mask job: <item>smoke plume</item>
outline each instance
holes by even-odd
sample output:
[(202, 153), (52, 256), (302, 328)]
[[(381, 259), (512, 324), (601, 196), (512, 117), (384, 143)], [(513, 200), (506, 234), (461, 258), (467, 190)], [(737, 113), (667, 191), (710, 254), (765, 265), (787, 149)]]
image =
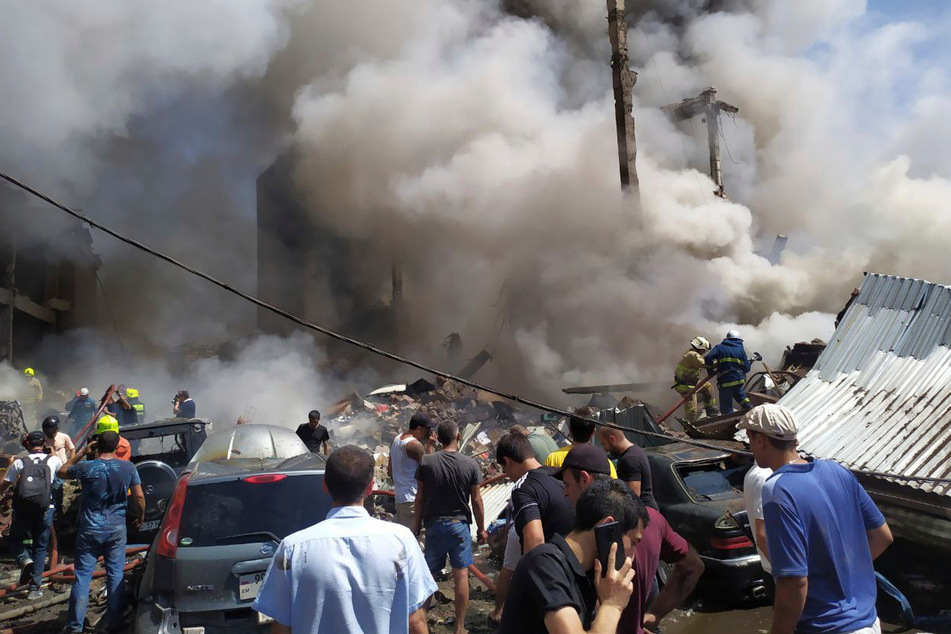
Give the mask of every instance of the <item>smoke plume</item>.
[[(343, 239), (359, 240), (366, 248), (346, 273), (370, 295), (386, 295), (390, 262), (402, 262), (406, 299), (403, 352), (444, 366), (440, 344), (449, 332), (461, 332), (469, 355), (488, 345), (496, 359), (478, 378), (552, 399), (564, 385), (666, 379), (690, 338), (699, 334), (718, 341), (729, 327), (739, 327), (749, 347), (775, 362), (787, 343), (832, 335), (832, 320), (865, 270), (951, 282), (944, 252), (951, 179), (943, 114), (951, 98), (943, 59), (935, 47), (951, 14), (900, 21), (858, 0), (752, 2), (748, 0), (653, 0), (629, 15), (641, 186), (639, 206), (619, 188), (605, 6), (556, 0), (395, 0), (370, 6), (339, 1), (105, 2), (83, 10), (57, 2), (7, 3), (0, 31), (0, 69), (9, 93), (0, 103), (0, 163), (145, 240), (244, 288), (254, 289), (254, 177), (290, 147), (300, 156), (294, 174), (310, 212)], [(129, 347), (152, 359), (182, 342), (230, 340), (253, 331), (254, 313), (240, 302), (97, 237), (110, 302)], [(290, 384), (340, 385), (319, 379), (326, 367), (309, 339), (251, 344), (233, 365), (203, 365), (201, 389), (228, 396), (257, 385), (259, 365)], [(659, 109), (712, 86), (740, 112), (721, 121), (726, 200), (717, 198), (707, 171), (706, 130), (700, 119), (674, 124)], [(776, 266), (764, 258), (777, 234), (789, 235), (789, 246)], [(285, 402), (283, 388), (265, 382), (274, 402)], [(155, 380), (157, 392), (181, 382)]]

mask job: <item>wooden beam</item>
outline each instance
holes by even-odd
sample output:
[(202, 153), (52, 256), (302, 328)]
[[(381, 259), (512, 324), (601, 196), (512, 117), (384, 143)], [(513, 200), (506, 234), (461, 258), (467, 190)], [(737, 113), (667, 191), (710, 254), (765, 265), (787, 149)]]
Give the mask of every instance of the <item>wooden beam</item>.
[[(55, 325), (56, 321), (55, 310), (41, 305), (33, 301), (28, 296), (16, 294), (14, 303), (15, 309), (27, 314), (42, 321)], [(11, 292), (5, 288), (0, 288), (0, 305), (10, 306), (11, 301)]]

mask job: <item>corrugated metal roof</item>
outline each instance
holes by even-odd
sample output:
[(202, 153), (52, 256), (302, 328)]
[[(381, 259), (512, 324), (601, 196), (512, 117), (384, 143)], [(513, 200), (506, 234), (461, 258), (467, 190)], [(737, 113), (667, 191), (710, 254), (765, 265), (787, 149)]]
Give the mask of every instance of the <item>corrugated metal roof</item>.
[[(798, 420), (800, 447), (813, 456), (834, 459), (852, 468), (928, 478), (951, 478), (951, 287), (908, 278), (869, 274), (815, 367), (779, 401), (794, 412)], [(901, 484), (943, 495), (951, 495), (951, 488), (947, 484), (907, 481)]]
[[(484, 519), (486, 527), (499, 517), (508, 504), (514, 484), (511, 480), (504, 479), (496, 483), (483, 487), (481, 491), (484, 507)], [(475, 539), (477, 534), (477, 527), (473, 517), (473, 521), (470, 527), (473, 539)]]

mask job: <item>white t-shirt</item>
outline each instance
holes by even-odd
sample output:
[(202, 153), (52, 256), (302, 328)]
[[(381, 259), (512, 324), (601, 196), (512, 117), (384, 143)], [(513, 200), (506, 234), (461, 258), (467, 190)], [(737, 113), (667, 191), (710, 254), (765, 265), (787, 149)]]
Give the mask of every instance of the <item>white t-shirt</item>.
[(59, 458), (62, 463), (65, 463), (69, 458), (69, 451), (75, 449), (74, 444), (68, 434), (61, 432), (57, 432), (54, 437), (51, 443), (47, 437), (47, 443), (52, 445), (53, 455)]
[[(44, 453), (32, 453), (25, 457), (15, 459), (10, 466), (2, 480), (15, 484), (20, 473), (23, 470), (24, 460), (30, 459), (36, 464), (48, 456)], [(51, 472), (51, 483), (56, 477), (56, 473), (64, 463), (55, 455), (50, 455), (48, 460), (47, 465)]]
[[(772, 473), (771, 469), (758, 467), (755, 463), (745, 476), (744, 481), (744, 502), (750, 521), (754, 536), (754, 542), (756, 537), (755, 524), (755, 519), (764, 520), (762, 493), (763, 488), (767, 479)], [(771, 575), (771, 566), (761, 547), (757, 542), (757, 549), (759, 553), (764, 571)]]

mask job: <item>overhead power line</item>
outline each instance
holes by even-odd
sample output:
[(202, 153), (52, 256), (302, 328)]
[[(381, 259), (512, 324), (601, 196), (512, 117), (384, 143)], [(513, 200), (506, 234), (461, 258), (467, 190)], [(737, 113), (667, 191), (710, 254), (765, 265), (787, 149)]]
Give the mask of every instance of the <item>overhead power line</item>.
[[(303, 327), (385, 358), (417, 369), (512, 401), (539, 410), (566, 417), (578, 417), (566, 410), (542, 403), (442, 371), (306, 320), (247, 293), (122, 234), (59, 202), (1, 171), (0, 178), (58, 209), (122, 242), (151, 255), (204, 280), (261, 308), (285, 318)], [(684, 438), (656, 432), (629, 429), (617, 424), (586, 417), (579, 417), (602, 427), (685, 443), (721, 452), (751, 457), (751, 452), (736, 449), (732, 449), (688, 438)], [(932, 483), (951, 484), (951, 479), (947, 480), (862, 471), (873, 476)]]

